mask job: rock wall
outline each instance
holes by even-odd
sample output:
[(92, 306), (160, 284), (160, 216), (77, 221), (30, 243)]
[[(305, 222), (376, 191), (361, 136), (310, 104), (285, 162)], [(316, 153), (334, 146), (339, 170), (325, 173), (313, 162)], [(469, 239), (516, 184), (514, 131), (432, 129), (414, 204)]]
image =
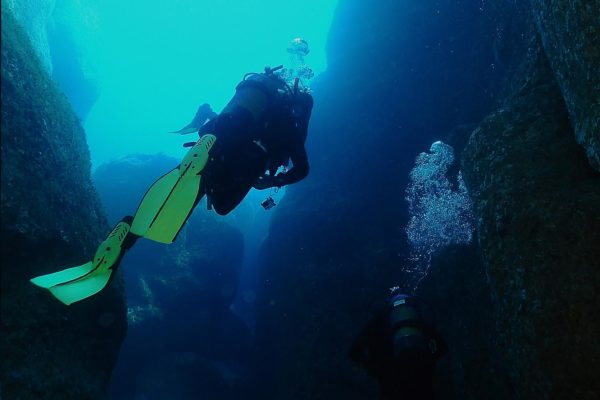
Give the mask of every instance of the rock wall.
[(596, 170), (600, 171), (600, 8), (600, 0), (533, 0), (532, 4), (535, 18), (545, 52), (566, 104), (577, 141), (585, 148), (590, 163)]
[(52, 72), (52, 64), (46, 27), (50, 20), (56, 4), (56, 0), (40, 0), (36, 1), (8, 0), (2, 6), (10, 10), (20, 24), (22, 25), (29, 37), (35, 52), (39, 58), (42, 66), (50, 75)]
[(96, 63), (92, 55), (94, 46), (98, 43), (95, 10), (95, 6), (91, 0), (8, 0), (2, 4), (14, 14), (18, 22), (26, 31), (32, 43), (34, 49), (44, 68), (53, 78), (68, 98), (75, 112), (80, 119), (84, 120), (99, 95), (97, 81)]
[(17, 24), (11, 12), (2, 5), (2, 138), (1, 227), (2, 357), (0, 376), (3, 395), (7, 398), (32, 399), (98, 399), (104, 396), (126, 327), (123, 290), (118, 276), (107, 290), (91, 299), (67, 307), (52, 297), (50, 293), (31, 284), (29, 278), (81, 264), (88, 259), (109, 229), (98, 198), (90, 182), (90, 160), (84, 133), (67, 100), (57, 88), (41, 65), (26, 34)]
[(600, 354), (597, 346), (600, 327), (593, 318), (600, 300), (598, 289), (600, 285), (600, 175), (589, 166), (582, 148), (577, 144), (561, 88), (538, 35), (532, 37), (524, 63), (511, 86), (513, 91), (500, 107), (487, 117), (473, 133), (463, 154), (463, 173), (469, 190), (475, 201), (481, 249), (485, 268), (490, 278), (497, 309), (498, 347), (503, 350), (515, 390), (515, 399), (597, 398), (600, 388), (594, 373), (600, 369)]
[(435, 389), (438, 398), (448, 400), (476, 400), (481, 399), (506, 400), (515, 398), (514, 390), (502, 352), (496, 345), (496, 319), (495, 308), (486, 274), (477, 245), (475, 243), (468, 245), (451, 245), (434, 254), (428, 274), (424, 277), (415, 293), (421, 302), (423, 315), (427, 322), (436, 328), (448, 346), (448, 353), (440, 359), (436, 372)]

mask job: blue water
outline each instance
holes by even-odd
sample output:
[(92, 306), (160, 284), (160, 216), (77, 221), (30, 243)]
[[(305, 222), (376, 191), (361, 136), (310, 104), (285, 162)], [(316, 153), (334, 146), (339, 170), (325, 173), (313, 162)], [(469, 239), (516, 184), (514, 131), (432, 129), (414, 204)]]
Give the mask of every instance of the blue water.
[(261, 72), (266, 65), (274, 66), (288, 62), (287, 45), (294, 37), (302, 37), (310, 43), (311, 52), (307, 60), (317, 75), (327, 68), (325, 50), (327, 35), (337, 0), (285, 2), (270, 0), (236, 0), (213, 1), (176, 0), (167, 2), (159, 0), (129, 1), (110, 0), (91, 3), (91, 14), (95, 16), (94, 33), (85, 47), (95, 64), (101, 95), (84, 123), (87, 134), (94, 167), (108, 160), (122, 157), (133, 152), (152, 153), (162, 152), (177, 157), (184, 155), (181, 148), (182, 138), (168, 133), (184, 126), (190, 121), (199, 105), (208, 101), (217, 113), (233, 95), (235, 86), (248, 71)]

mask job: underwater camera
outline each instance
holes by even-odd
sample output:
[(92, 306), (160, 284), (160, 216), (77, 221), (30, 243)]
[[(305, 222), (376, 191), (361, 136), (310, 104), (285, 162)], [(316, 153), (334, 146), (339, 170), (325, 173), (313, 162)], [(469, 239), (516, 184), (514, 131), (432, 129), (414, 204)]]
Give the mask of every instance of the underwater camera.
[(262, 202), (261, 205), (265, 210), (269, 210), (276, 206), (274, 199), (270, 196)]

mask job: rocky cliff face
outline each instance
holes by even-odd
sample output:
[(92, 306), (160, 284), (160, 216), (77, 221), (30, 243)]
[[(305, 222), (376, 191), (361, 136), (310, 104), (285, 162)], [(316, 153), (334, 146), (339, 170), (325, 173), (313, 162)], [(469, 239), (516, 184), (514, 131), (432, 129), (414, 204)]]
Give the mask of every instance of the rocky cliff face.
[(600, 355), (595, 344), (600, 333), (597, 323), (588, 318), (595, 313), (600, 300), (597, 289), (600, 283), (600, 176), (589, 165), (582, 149), (576, 142), (567, 106), (540, 40), (536, 35), (531, 41), (523, 67), (515, 78), (514, 91), (499, 108), (487, 117), (474, 132), (463, 154), (463, 171), (468, 188), (475, 201), (482, 254), (486, 270), (489, 275), (498, 312), (497, 322), (500, 346), (504, 351), (517, 399), (566, 398), (593, 399), (600, 393), (600, 387), (593, 373), (600, 368)]
[(2, 231), (2, 355), (1, 372), (2, 392), (7, 398), (38, 399), (63, 399), (101, 398), (104, 394), (126, 329), (124, 300), (119, 278), (106, 290), (94, 298), (68, 307), (58, 302), (46, 291), (36, 287), (29, 282), (30, 278), (80, 264), (88, 259), (109, 229), (97, 196), (90, 182), (90, 160), (84, 132), (64, 96), (57, 88), (41, 65), (25, 33), (17, 24), (13, 16), (3, 5), (2, 10), (2, 185), (1, 195)]
[(50, 75), (52, 72), (52, 65), (47, 31), (46, 27), (51, 17), (56, 4), (56, 0), (40, 0), (36, 1), (8, 0), (2, 5), (12, 13), (28, 35), (34, 50), (40, 60), (42, 66)]
[(532, 4), (535, 19), (543, 46), (555, 79), (560, 89), (568, 110), (574, 132), (578, 142), (585, 149), (589, 162), (596, 170), (600, 172), (600, 23), (600, 0), (577, 0), (573, 1), (557, 0), (533, 0)]

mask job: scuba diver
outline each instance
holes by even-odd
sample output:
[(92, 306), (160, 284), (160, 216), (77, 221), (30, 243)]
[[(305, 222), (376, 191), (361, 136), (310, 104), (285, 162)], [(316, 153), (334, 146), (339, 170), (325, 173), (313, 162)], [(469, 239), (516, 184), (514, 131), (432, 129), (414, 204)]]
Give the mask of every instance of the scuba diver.
[(393, 399), (430, 400), (434, 399), (433, 388), (433, 378), (436, 360), (447, 352), (446, 345), (438, 333), (422, 319), (419, 305), (415, 297), (400, 293), (399, 288), (394, 287), (385, 307), (377, 312), (360, 333), (353, 343), (349, 354), (352, 361), (364, 369), (379, 382), (381, 399)]
[[(184, 134), (197, 132), (200, 137), (199, 141), (183, 144), (191, 148), (178, 166), (157, 180), (146, 192), (134, 216), (125, 216), (100, 245), (91, 261), (83, 265), (31, 279), (32, 283), (48, 290), (62, 302), (68, 305), (96, 294), (107, 285), (125, 252), (132, 247), (140, 237), (166, 244), (172, 243), (202, 197), (206, 196), (208, 209), (213, 209), (220, 215), (226, 215), (240, 203), (252, 187), (259, 189), (278, 188), (301, 181), (309, 172), (308, 157), (304, 146), (313, 104), (313, 99), (308, 88), (300, 83), (301, 75), (280, 66), (273, 68), (266, 67), (264, 73), (250, 73), (237, 85), (235, 95), (218, 115), (206, 104), (201, 105), (192, 122), (175, 133)], [(294, 39), (288, 50), (304, 55), (308, 54), (308, 45), (303, 39)], [(266, 210), (275, 205), (262, 203)], [(293, 166), (286, 170), (290, 158)], [(276, 173), (283, 166), (283, 172)]]

